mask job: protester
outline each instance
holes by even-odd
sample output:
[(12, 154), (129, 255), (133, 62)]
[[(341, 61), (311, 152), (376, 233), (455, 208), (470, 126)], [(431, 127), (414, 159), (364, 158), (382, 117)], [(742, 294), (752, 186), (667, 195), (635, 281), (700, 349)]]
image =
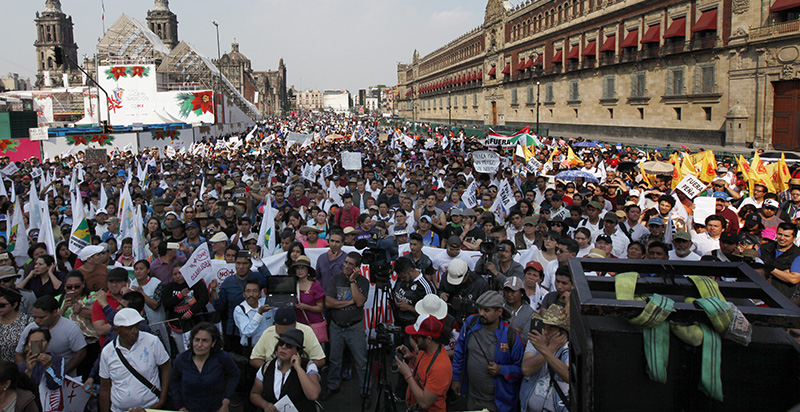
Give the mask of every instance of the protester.
[(0, 288), (0, 361), (9, 362), (16, 362), (15, 349), (23, 332), (29, 324), (33, 323), (33, 319), (25, 313), (20, 312), (20, 307), (22, 296), (16, 289), (10, 288)]
[(446, 394), (450, 387), (453, 375), (452, 364), (443, 347), (449, 343), (449, 331), (445, 329), (441, 321), (432, 315), (420, 315), (414, 325), (410, 325), (405, 328), (405, 332), (413, 339), (418, 350), (414, 352), (404, 346), (398, 348), (397, 357), (398, 371), (408, 384), (408, 390), (406, 394), (406, 404), (409, 410), (423, 410), (431, 412), (437, 411), (442, 412), (446, 410)]

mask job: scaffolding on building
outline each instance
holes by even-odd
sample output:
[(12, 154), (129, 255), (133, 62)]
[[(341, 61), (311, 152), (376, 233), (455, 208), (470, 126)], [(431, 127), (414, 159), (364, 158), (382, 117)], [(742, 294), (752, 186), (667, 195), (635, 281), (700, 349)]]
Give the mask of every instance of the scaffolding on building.
[(160, 60), (169, 55), (170, 50), (159, 37), (142, 23), (135, 19), (123, 14), (109, 29), (97, 45), (98, 54), (100, 58), (138, 60), (144, 59), (155, 60)]

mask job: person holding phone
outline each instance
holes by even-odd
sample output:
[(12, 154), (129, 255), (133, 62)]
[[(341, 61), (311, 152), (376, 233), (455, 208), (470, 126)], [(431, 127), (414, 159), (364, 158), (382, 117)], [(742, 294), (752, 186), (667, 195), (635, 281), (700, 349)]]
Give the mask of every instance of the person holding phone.
[(25, 362), (19, 365), (21, 370), (24, 368), (24, 372), (33, 382), (38, 387), (43, 378), (48, 389), (52, 390), (56, 390), (63, 384), (65, 364), (62, 357), (56, 354), (51, 354), (47, 350), (51, 337), (50, 330), (43, 328), (31, 330), (27, 338), (26, 347)]
[(569, 392), (569, 321), (568, 310), (559, 306), (554, 306), (542, 316), (535, 316), (536, 326), (531, 322), (531, 331), (527, 336), (527, 341), (525, 353), (522, 364), (522, 372), (524, 376), (520, 391), (521, 412), (539, 412), (544, 411), (565, 412), (569, 403), (567, 396)]
[(418, 351), (412, 352), (406, 346), (401, 345), (396, 352), (398, 371), (409, 385), (406, 394), (406, 403), (409, 411), (419, 411), (438, 412), (447, 410), (446, 395), (452, 381), (453, 373), (451, 361), (444, 347), (450, 341), (450, 331), (445, 330), (443, 323), (433, 315), (426, 314), (419, 316), (415, 324), (406, 327), (405, 331), (418, 347)]

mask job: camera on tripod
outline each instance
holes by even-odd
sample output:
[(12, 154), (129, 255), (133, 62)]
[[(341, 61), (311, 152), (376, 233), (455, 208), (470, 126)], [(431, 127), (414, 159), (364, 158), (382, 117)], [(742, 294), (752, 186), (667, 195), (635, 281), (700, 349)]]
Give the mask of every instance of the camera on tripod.
[(462, 322), (470, 315), (478, 313), (478, 306), (476, 302), (468, 298), (460, 296), (455, 296), (450, 298), (448, 304), (449, 308), (449, 312), (453, 317)]
[(390, 236), (385, 238), (375, 239), (361, 239), (355, 242), (355, 248), (362, 251), (362, 263), (369, 265), (370, 271), (370, 282), (375, 284), (378, 287), (389, 287), (391, 276), (393, 270), (392, 263), (398, 256), (398, 244), (395, 236)]

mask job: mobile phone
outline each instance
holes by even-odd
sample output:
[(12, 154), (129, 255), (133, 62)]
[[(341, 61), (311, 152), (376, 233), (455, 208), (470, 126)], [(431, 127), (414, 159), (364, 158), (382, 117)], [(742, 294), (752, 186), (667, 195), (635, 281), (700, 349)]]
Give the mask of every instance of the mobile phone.
[(40, 354), (41, 352), (41, 340), (33, 340), (30, 342), (31, 346), (31, 353), (35, 356)]
[(543, 324), (543, 320), (539, 318), (532, 318), (531, 320), (530, 327), (530, 331), (537, 331), (538, 333), (542, 333)]
[(248, 186), (244, 189), (246, 190), (244, 191), (249, 193), (251, 190), (252, 189)]

